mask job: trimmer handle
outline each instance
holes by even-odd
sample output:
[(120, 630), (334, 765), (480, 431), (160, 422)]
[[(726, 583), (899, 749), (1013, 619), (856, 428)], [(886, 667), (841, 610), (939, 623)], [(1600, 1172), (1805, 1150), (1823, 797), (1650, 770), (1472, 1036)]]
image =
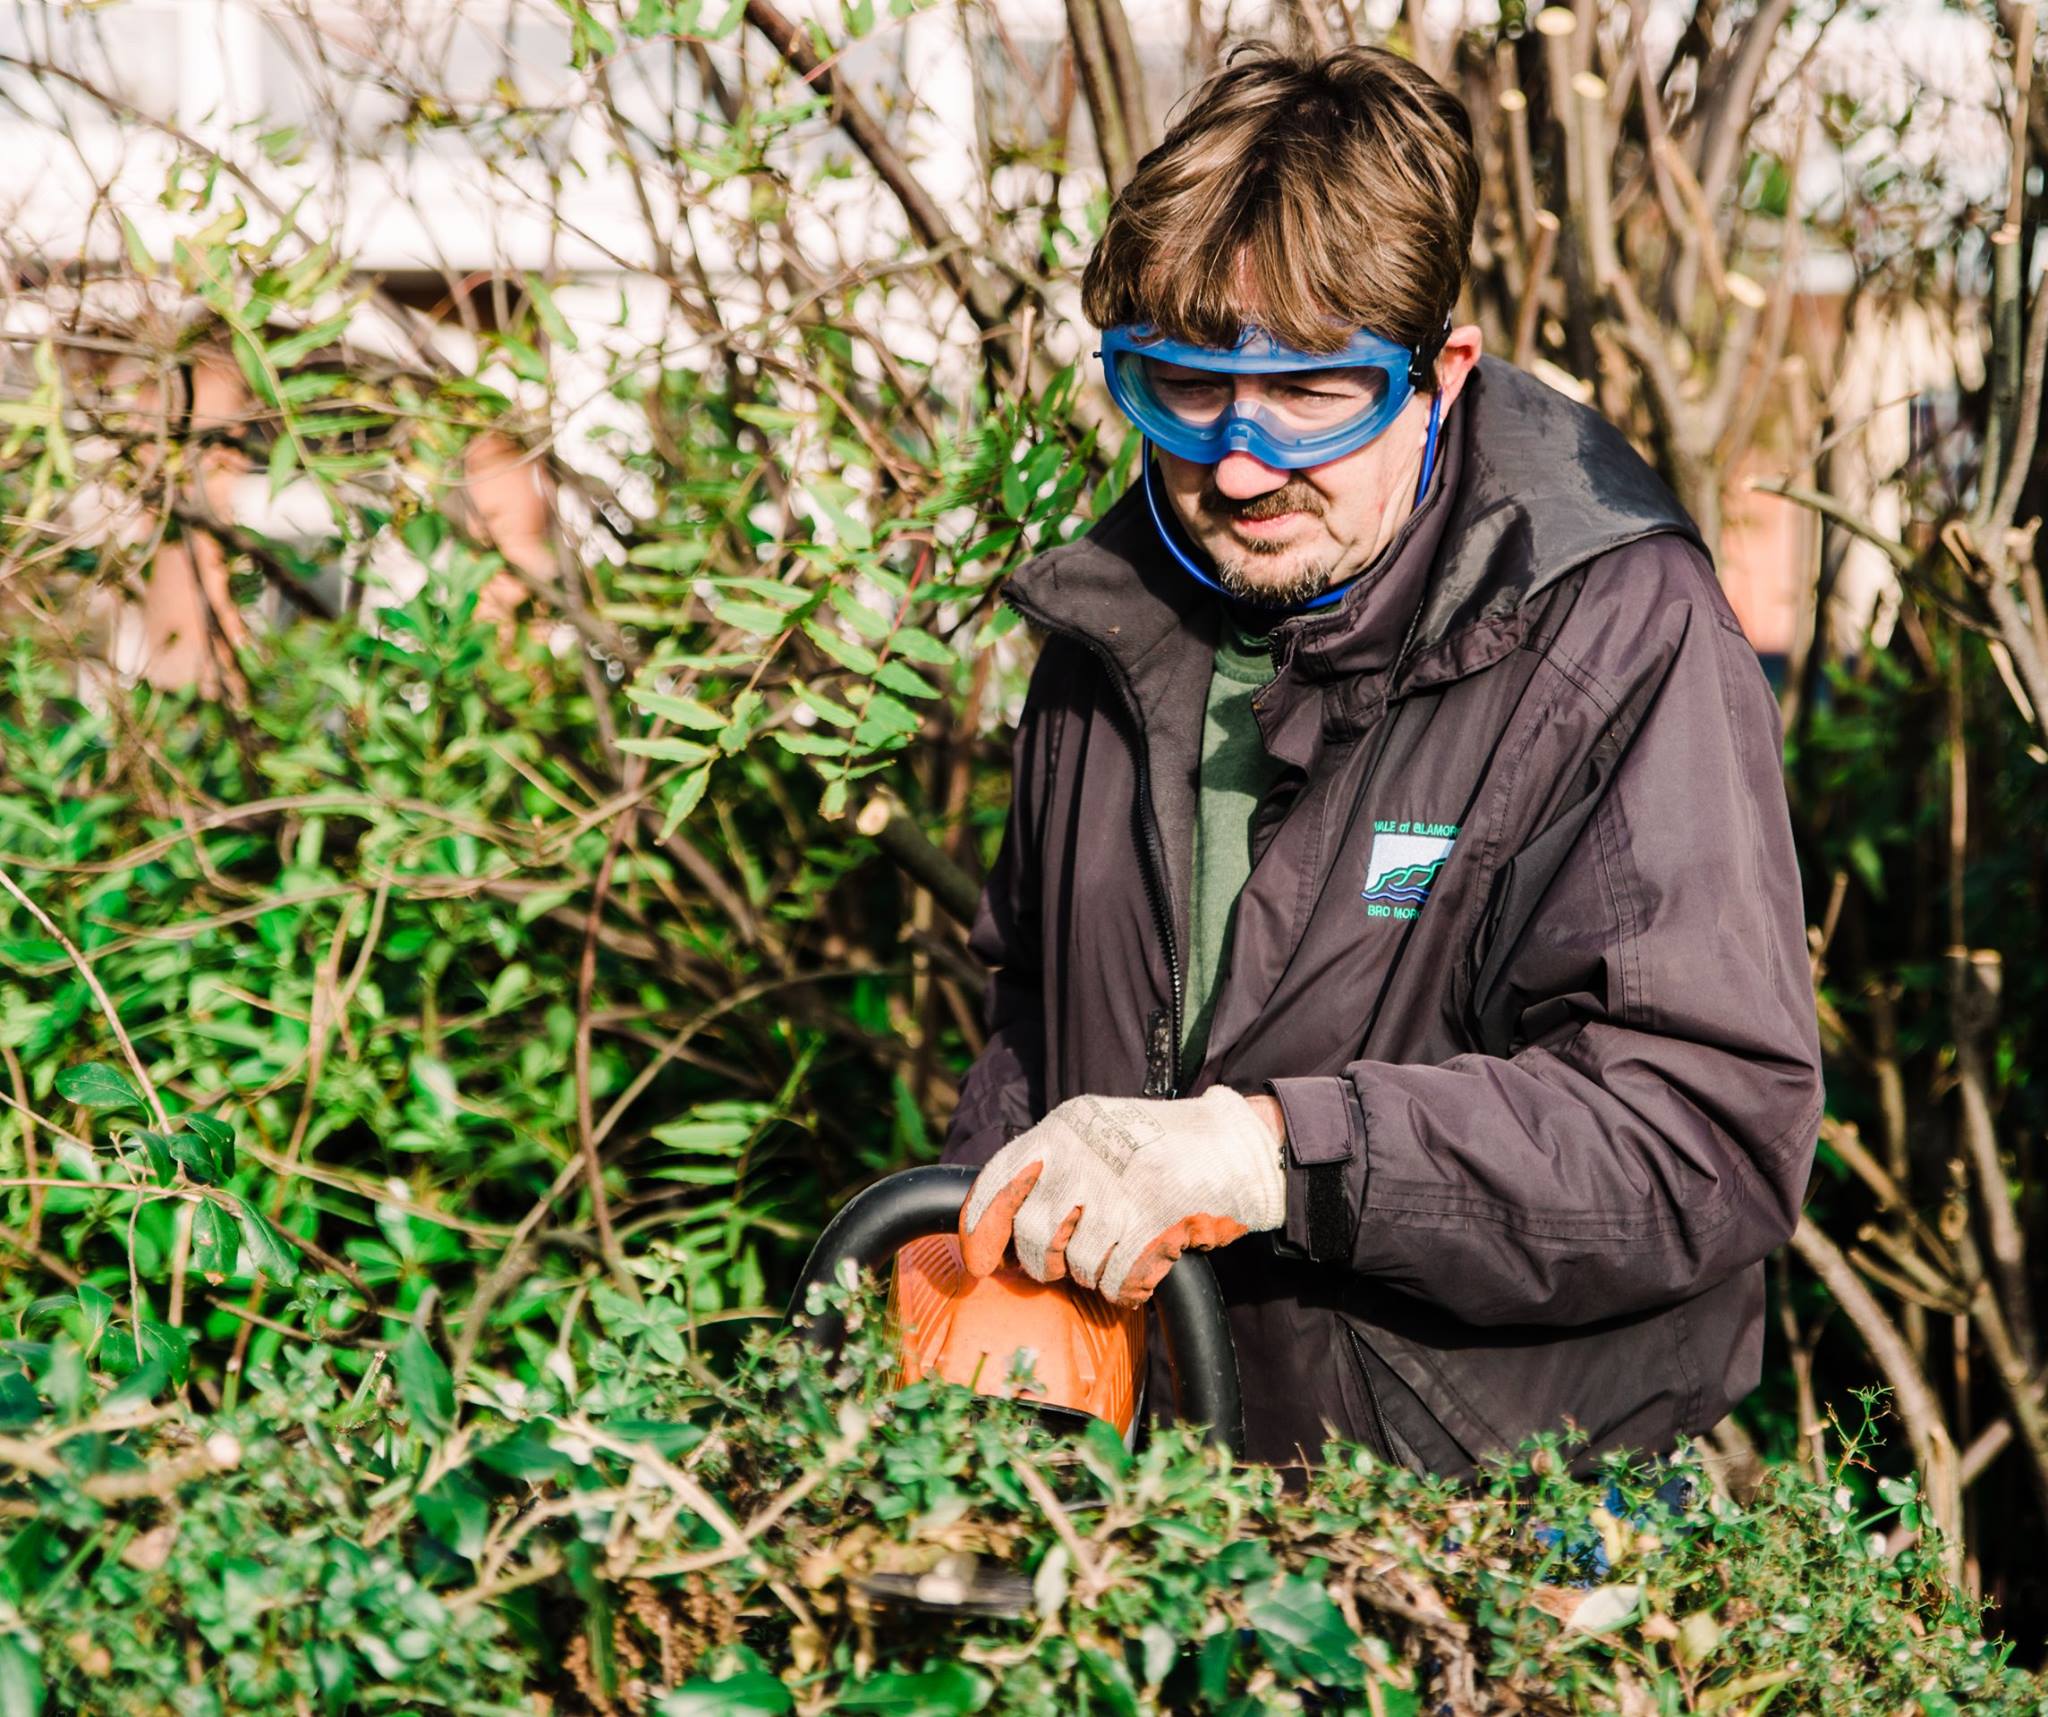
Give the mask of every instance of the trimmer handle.
[[(849, 1259), (861, 1270), (878, 1270), (890, 1264), (901, 1247), (924, 1237), (956, 1234), (960, 1213), (978, 1171), (968, 1165), (940, 1164), (911, 1169), (887, 1177), (859, 1193), (838, 1212), (817, 1241), (793, 1295), (789, 1316), (819, 1348), (835, 1351), (844, 1337), (844, 1315), (833, 1308), (813, 1317), (803, 1312), (811, 1285), (836, 1281), (840, 1264)], [(1226, 1310), (1213, 1270), (1206, 1257), (1185, 1252), (1154, 1290), (1174, 1383), (1176, 1413), (1182, 1420), (1207, 1426), (1210, 1440), (1241, 1458), (1244, 1445), (1240, 1386)]]

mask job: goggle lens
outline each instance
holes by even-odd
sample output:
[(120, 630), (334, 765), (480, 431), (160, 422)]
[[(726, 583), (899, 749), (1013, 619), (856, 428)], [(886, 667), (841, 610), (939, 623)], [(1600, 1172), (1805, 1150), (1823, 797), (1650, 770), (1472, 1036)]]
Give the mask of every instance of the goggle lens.
[(1136, 360), (1142, 368), (1144, 392), (1172, 419), (1195, 431), (1211, 427), (1237, 405), (1258, 410), (1282, 430), (1302, 434), (1322, 434), (1361, 421), (1379, 410), (1390, 388), (1386, 373), (1376, 368), (1360, 367), (1263, 375), (1231, 375), (1197, 369), (1144, 355)]

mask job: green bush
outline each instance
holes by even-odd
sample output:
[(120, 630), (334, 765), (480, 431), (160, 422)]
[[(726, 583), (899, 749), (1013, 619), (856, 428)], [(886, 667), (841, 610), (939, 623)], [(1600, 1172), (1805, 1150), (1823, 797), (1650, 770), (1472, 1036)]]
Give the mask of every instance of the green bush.
[[(2009, 1666), (1917, 1546), (1891, 1550), (1886, 1532), (1917, 1525), (1910, 1485), (1861, 1482), (1868, 1427), (1842, 1442), (1829, 1484), (1781, 1467), (1746, 1504), (1713, 1494), (1690, 1458), (1575, 1477), (1558, 1445), (1536, 1445), (1465, 1490), (1336, 1446), (1302, 1495), (1176, 1430), (1131, 1454), (1105, 1426), (1062, 1441), (1024, 1410), (945, 1386), (891, 1387), (887, 1327), (870, 1306), (831, 1365), (788, 1337), (754, 1343), (736, 1383), (710, 1392), (675, 1351), (688, 1311), (676, 1295), (604, 1317), (605, 1339), (557, 1354), (531, 1382), (479, 1377), (460, 1390), (432, 1345), (412, 1331), (349, 1386), (328, 1350), (298, 1344), (250, 1374), (239, 1406), (211, 1416), (155, 1407), (103, 1374), (79, 1335), (95, 1314), (83, 1295), (50, 1341), (10, 1344), (0, 1394), (14, 1467), (0, 1571), (0, 1712), (240, 1717), (292, 1712), (896, 1713), (1221, 1712), (1621, 1711), (2014, 1712), (2048, 1709), (2041, 1685)], [(917, 1607), (989, 1588), (999, 1615)]]

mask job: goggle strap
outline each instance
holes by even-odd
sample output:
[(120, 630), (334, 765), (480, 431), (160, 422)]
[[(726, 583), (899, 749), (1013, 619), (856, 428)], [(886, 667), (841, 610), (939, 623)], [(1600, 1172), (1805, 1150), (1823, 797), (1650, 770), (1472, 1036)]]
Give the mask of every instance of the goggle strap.
[(1411, 359), (1409, 374), (1410, 387), (1416, 392), (1433, 392), (1435, 388), (1435, 364), (1448, 338), (1452, 325), (1452, 313), (1447, 311), (1441, 329), (1434, 340), (1425, 346), (1416, 348)]
[(1230, 593), (1205, 571), (1180, 547), (1175, 534), (1162, 514), (1158, 504), (1152, 481), (1153, 449), (1149, 438), (1141, 438), (1142, 486), (1149, 512), (1162, 543), (1182, 568), (1200, 584), (1228, 598)]

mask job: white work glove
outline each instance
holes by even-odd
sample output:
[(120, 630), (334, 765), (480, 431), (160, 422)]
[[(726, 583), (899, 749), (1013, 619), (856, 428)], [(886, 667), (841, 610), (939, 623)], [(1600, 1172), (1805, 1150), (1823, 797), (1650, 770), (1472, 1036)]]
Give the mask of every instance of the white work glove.
[(1122, 1305), (1142, 1304), (1184, 1249), (1221, 1247), (1249, 1233), (1277, 1229), (1286, 1221), (1286, 1178), (1281, 1141), (1241, 1094), (1215, 1086), (1198, 1099), (1152, 1100), (1083, 1096), (1068, 1100), (1000, 1150), (977, 1176), (960, 1216), (960, 1237), (966, 1269), (979, 1278), (1001, 1266), (1006, 1246), (1014, 1243), (1017, 1259), (1028, 1275), (1045, 1283), (1067, 1277)]

